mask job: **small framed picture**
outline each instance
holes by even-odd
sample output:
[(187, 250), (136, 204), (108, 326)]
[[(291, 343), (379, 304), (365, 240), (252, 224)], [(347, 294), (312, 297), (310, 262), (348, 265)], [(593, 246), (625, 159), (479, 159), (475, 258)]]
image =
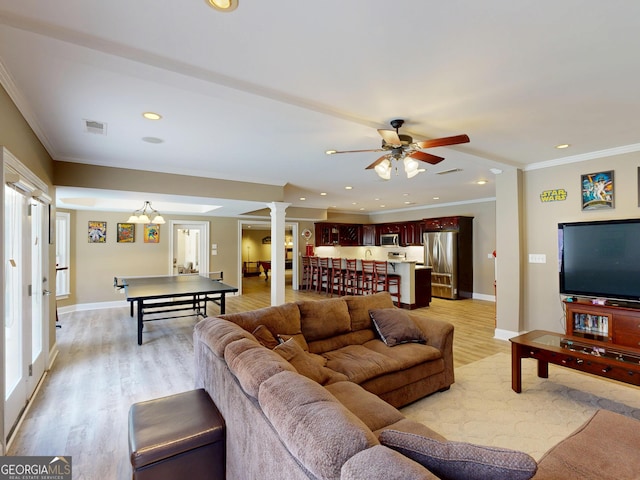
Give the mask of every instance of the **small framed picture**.
[(614, 208), (614, 171), (604, 171), (595, 173), (585, 174), (581, 176), (582, 206), (582, 210), (586, 210), (607, 209)]
[(159, 243), (159, 238), (160, 228), (158, 224), (144, 224), (144, 243)]
[(107, 222), (103, 221), (88, 221), (88, 243), (106, 243)]
[(117, 243), (135, 243), (135, 223), (117, 223)]

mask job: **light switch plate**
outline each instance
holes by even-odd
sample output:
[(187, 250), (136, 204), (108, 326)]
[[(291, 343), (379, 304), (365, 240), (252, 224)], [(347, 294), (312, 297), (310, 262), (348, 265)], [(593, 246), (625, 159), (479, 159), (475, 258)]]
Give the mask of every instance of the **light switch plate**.
[(538, 263), (542, 264), (546, 263), (546, 255), (544, 254), (529, 254), (529, 263)]

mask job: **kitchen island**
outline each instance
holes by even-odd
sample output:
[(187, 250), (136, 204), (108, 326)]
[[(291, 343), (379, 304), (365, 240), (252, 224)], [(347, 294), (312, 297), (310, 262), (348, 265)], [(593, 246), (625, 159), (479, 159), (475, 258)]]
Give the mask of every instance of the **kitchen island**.
[(400, 260), (388, 260), (389, 266), (389, 272), (401, 276), (401, 286), (400, 290), (401, 296), (401, 304), (402, 308), (414, 309), (429, 306), (431, 299), (431, 268), (423, 265), (418, 265), (416, 261)]

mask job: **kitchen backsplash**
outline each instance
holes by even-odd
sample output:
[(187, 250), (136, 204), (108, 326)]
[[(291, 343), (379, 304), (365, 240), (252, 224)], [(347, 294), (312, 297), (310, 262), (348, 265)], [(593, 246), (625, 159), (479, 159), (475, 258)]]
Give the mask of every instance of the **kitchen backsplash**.
[(401, 252), (406, 254), (406, 261), (415, 261), (421, 264), (424, 260), (424, 247), (420, 246), (398, 247), (356, 246), (358, 247), (340, 246), (319, 246), (315, 248), (315, 255), (323, 257), (355, 258), (359, 259), (388, 260), (388, 252)]

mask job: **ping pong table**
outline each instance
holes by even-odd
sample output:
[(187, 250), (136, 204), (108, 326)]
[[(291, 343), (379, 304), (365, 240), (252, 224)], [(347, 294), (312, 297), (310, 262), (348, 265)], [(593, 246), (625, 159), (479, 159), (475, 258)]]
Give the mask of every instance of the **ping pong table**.
[[(196, 315), (201, 316), (207, 316), (207, 303), (211, 302), (219, 305), (221, 314), (225, 314), (225, 294), (238, 292), (238, 288), (225, 284), (219, 279), (214, 279), (198, 275), (184, 275), (168, 276), (126, 277), (114, 277), (114, 286), (125, 291), (126, 298), (130, 303), (130, 316), (134, 317), (134, 302), (137, 307), (138, 346), (142, 344), (143, 322), (190, 316)], [(164, 316), (156, 316), (176, 312), (183, 312), (190, 311), (191, 313), (178, 315)], [(153, 315), (153, 318), (144, 318), (148, 315)]]

